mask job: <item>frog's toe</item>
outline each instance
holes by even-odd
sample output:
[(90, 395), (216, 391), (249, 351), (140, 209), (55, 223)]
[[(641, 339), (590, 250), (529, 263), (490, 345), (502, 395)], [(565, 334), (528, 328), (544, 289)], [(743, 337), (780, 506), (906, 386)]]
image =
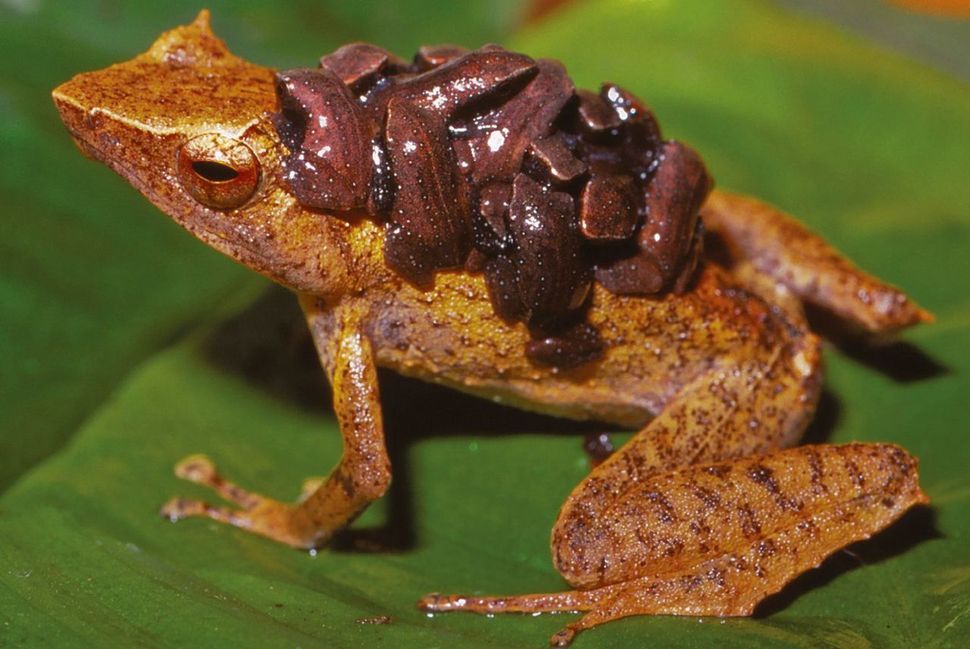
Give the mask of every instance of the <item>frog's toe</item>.
[(205, 517), (228, 522), (231, 517), (231, 512), (225, 508), (215, 507), (203, 501), (183, 498), (173, 497), (163, 505), (159, 512), (160, 516), (174, 522), (191, 517)]
[(226, 500), (235, 504), (245, 510), (250, 510), (260, 505), (268, 499), (261, 496), (254, 494), (226, 479), (221, 476), (213, 462), (205, 455), (197, 454), (185, 458), (176, 464), (174, 471), (176, 477), (211, 488)]
[(488, 615), (503, 613), (523, 613), (535, 615), (543, 613), (586, 612), (583, 617), (568, 625), (550, 638), (550, 645), (561, 647), (569, 645), (578, 632), (620, 616), (610, 612), (613, 602), (624, 587), (621, 583), (590, 590), (502, 596), (486, 596), (430, 593), (416, 603), (419, 609), (428, 613), (439, 613), (462, 611)]
[(200, 484), (211, 485), (214, 479), (218, 477), (215, 466), (209, 457), (200, 453), (195, 455), (189, 456), (178, 462), (174, 468), (174, 472), (177, 477)]
[(300, 527), (294, 524), (293, 515), (294, 507), (272, 499), (260, 497), (260, 503), (249, 509), (236, 509), (229, 507), (215, 506), (200, 500), (180, 498), (176, 497), (164, 504), (159, 512), (162, 517), (174, 522), (193, 517), (205, 518), (245, 530), (300, 549), (309, 549), (316, 546), (313, 538), (298, 532)]
[(550, 639), (549, 644), (553, 647), (564, 647), (570, 645), (576, 634), (576, 630), (568, 626), (556, 632)]
[(175, 522), (187, 516), (195, 515), (195, 512), (199, 511), (199, 505), (204, 505), (204, 503), (173, 497), (166, 502), (159, 510), (159, 516), (166, 518), (173, 522)]
[[(247, 490), (222, 477), (213, 462), (205, 455), (193, 455), (182, 460), (175, 467), (174, 472), (177, 477), (209, 488), (237, 507), (216, 506), (202, 500), (174, 497), (162, 506), (159, 515), (174, 522), (190, 517), (205, 518), (246, 530), (301, 549), (316, 547), (321, 536), (297, 514), (298, 507)], [(313, 491), (306, 490), (320, 485), (321, 479), (309, 479), (304, 485), (304, 497)]]

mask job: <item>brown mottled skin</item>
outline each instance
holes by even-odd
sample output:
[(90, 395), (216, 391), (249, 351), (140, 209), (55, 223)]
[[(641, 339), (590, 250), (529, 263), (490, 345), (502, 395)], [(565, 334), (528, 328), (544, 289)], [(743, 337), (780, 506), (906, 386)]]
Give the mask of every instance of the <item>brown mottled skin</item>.
[[(177, 222), (206, 243), (297, 293), (333, 391), (335, 409), (344, 441), (344, 457), (326, 480), (307, 482), (302, 500), (291, 505), (250, 493), (220, 477), (205, 456), (190, 457), (175, 469), (180, 477), (211, 486), (236, 509), (174, 498), (162, 510), (168, 517), (207, 516), (299, 548), (320, 547), (385, 491), (392, 476), (383, 438), (376, 368), (381, 366), (515, 406), (571, 418), (600, 420), (642, 429), (629, 443), (594, 469), (567, 499), (552, 533), (553, 562), (575, 592), (490, 599), (431, 595), (419, 604), (427, 610), (522, 611), (581, 610), (589, 613), (552, 639), (564, 645), (578, 630), (631, 614), (745, 615), (761, 600), (841, 546), (879, 531), (913, 504), (927, 501), (919, 488), (915, 460), (895, 446), (874, 444), (781, 449), (795, 443), (813, 414), (821, 383), (819, 339), (806, 327), (801, 300), (814, 302), (875, 335), (931, 319), (900, 291), (866, 275), (794, 220), (755, 200), (715, 191), (701, 213), (709, 230), (725, 244), (728, 259), (704, 262), (688, 292), (655, 298), (616, 296), (595, 283), (587, 319), (599, 330), (607, 350), (601, 359), (564, 372), (537, 366), (523, 356), (530, 335), (523, 324), (508, 325), (494, 315), (482, 275), (458, 271), (437, 272), (432, 289), (420, 290), (384, 266), (383, 228), (368, 218), (332, 217), (302, 207), (281, 182), (281, 147), (268, 115), (278, 109), (272, 70), (233, 57), (211, 32), (205, 12), (192, 24), (166, 33), (146, 53), (126, 63), (75, 77), (52, 93), (63, 120), (84, 152), (110, 166)], [(239, 168), (235, 178), (212, 181), (195, 162), (215, 161)]]

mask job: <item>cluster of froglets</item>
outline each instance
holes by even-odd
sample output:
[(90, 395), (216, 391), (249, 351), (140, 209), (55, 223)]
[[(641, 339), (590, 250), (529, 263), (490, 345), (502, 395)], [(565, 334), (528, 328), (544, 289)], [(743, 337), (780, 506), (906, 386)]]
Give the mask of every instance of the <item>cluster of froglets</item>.
[(362, 214), (385, 223), (384, 261), (399, 275), (419, 286), (429, 285), (436, 270), (462, 267), (484, 273), (493, 308), (505, 321), (526, 323), (532, 335), (526, 354), (536, 364), (565, 368), (591, 361), (602, 353), (602, 340), (584, 316), (593, 280), (617, 295), (654, 295), (686, 289), (700, 256), (704, 231), (697, 212), (713, 184), (698, 154), (677, 141), (663, 141), (655, 118), (636, 97), (614, 84), (604, 84), (599, 94), (575, 87), (560, 62), (536, 59), (491, 45), (472, 51), (452, 46), (422, 47), (410, 64), (373, 45), (356, 42), (322, 58), (319, 68), (286, 70), (276, 74), (280, 109), (273, 122), (288, 152), (284, 161), (284, 179), (303, 206), (355, 217)]

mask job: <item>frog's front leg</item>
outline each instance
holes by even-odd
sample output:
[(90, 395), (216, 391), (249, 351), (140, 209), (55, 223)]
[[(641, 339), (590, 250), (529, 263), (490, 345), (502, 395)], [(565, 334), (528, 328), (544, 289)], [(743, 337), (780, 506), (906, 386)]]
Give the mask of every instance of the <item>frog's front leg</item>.
[(175, 469), (179, 477), (211, 487), (222, 497), (237, 505), (238, 509), (213, 506), (205, 502), (175, 498), (162, 507), (162, 515), (173, 520), (194, 516), (211, 518), (295, 547), (311, 548), (320, 546), (348, 524), (370, 503), (385, 492), (391, 477), (390, 463), (385, 449), (375, 362), (370, 342), (362, 330), (362, 314), (352, 306), (328, 309), (315, 297), (300, 297), (323, 366), (332, 386), (334, 408), (344, 442), (344, 450), (340, 461), (325, 480), (308, 482), (300, 501), (290, 504), (249, 492), (222, 478), (208, 459), (202, 456), (194, 456), (182, 461)]

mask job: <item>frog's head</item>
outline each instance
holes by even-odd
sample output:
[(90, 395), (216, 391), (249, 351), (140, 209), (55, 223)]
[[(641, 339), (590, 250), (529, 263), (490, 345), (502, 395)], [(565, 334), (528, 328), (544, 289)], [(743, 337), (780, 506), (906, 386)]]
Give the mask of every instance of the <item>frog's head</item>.
[(130, 61), (78, 76), (52, 91), (60, 116), (83, 152), (111, 167), (166, 213), (200, 239), (229, 256), (295, 290), (322, 295), (338, 294), (347, 283), (347, 262), (341, 255), (349, 226), (342, 221), (303, 209), (280, 183), (281, 151), (269, 114), (278, 109), (273, 70), (246, 62), (230, 53), (210, 29), (208, 12), (203, 11), (194, 22), (163, 34), (148, 51)]

